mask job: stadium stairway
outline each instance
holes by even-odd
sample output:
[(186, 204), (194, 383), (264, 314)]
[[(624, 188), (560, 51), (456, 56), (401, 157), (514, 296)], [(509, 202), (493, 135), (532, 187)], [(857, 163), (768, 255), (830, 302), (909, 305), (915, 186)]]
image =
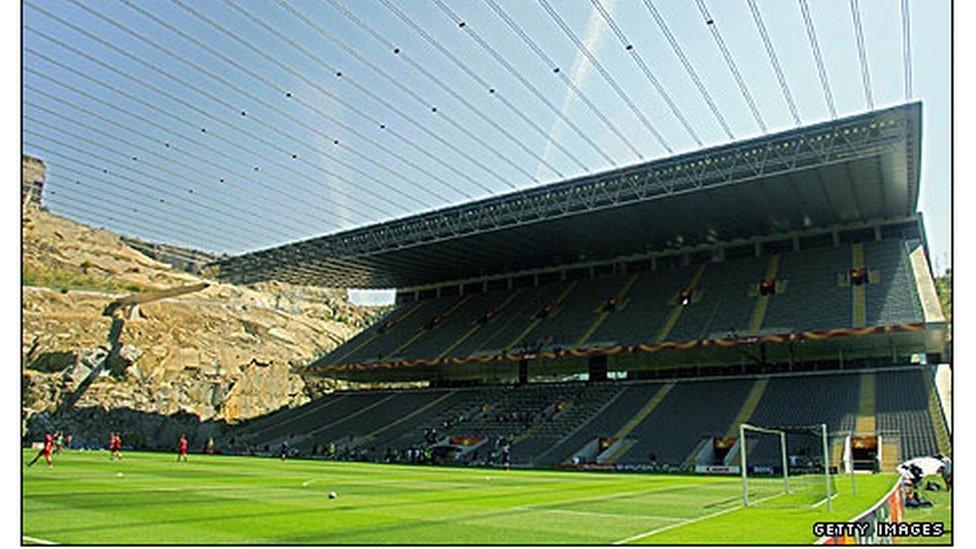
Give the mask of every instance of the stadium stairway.
[(741, 423), (746, 423), (753, 414), (761, 399), (768, 385), (769, 381), (769, 377), (763, 377), (755, 380), (752, 387), (749, 392), (740, 409), (725, 434), (725, 437), (737, 437), (739, 433), (739, 427)]
[(951, 440), (944, 417), (945, 418), (939, 397), (932, 374), (926, 371), (922, 373), (928, 398), (928, 406), (930, 415), (932, 419), (934, 432), (939, 453), (946, 455), (952, 455)]
[[(660, 387), (647, 401), (642, 408), (637, 411), (635, 415), (614, 434), (613, 438), (622, 441), (626, 439), (629, 434), (649, 416), (675, 386), (675, 383), (668, 383)], [(615, 452), (604, 459), (602, 463), (612, 464), (629, 450), (630, 446), (622, 444)]]
[(374, 402), (368, 404), (348, 414), (318, 426), (302, 434), (301, 439), (302, 442), (315, 441), (317, 436), (336, 426), (347, 422), (361, 416), (367, 412), (380, 406), (396, 396), (396, 393), (389, 393)]
[(855, 432), (859, 435), (871, 435), (877, 432), (876, 410), (877, 406), (877, 380), (874, 372), (867, 372), (860, 375), (859, 406), (858, 415), (855, 422)]
[[(658, 333), (655, 341), (659, 343), (665, 341), (671, 331), (677, 323), (684, 308), (684, 305), (677, 301), (680, 293), (675, 295), (675, 303), (664, 324)], [(696, 271), (686, 289), (690, 289), (694, 290), (697, 286), (705, 272), (706, 264), (702, 264)], [(696, 300), (694, 295), (691, 300)]]
[[(757, 295), (757, 300), (752, 314), (750, 319), (748, 335), (755, 336), (759, 335), (771, 295)], [(764, 279), (775, 279), (779, 266), (780, 258), (780, 254), (773, 254), (770, 258), (765, 275)]]
[[(515, 347), (542, 322), (546, 319), (540, 317), (532, 320), (524, 330), (504, 347), (506, 349), (511, 349)], [(554, 307), (558, 309), (560, 305), (572, 292), (578, 285), (578, 281), (574, 280), (560, 293), (552, 303)], [(557, 309), (553, 314), (559, 314)]]
[(430, 410), (435, 408), (454, 395), (454, 391), (445, 391), (442, 395), (389, 423), (383, 425), (377, 429), (362, 436), (357, 438), (356, 443), (351, 447), (360, 447), (381, 440), (381, 436), (385, 433), (402, 424), (408, 422)]
[[(483, 327), (491, 324), (491, 321), (484, 323), (477, 322), (459, 338), (449, 345), (437, 355), (437, 359), (442, 359), (470, 338)], [(502, 311), (521, 293), (521, 289), (511, 292), (505, 300), (497, 306), (497, 310)]]
[[(852, 285), (852, 295), (853, 327), (863, 327), (866, 322), (866, 306), (865, 289), (864, 285)], [(852, 269), (858, 269), (864, 267), (864, 244), (855, 242), (852, 246)]]
[(882, 439), (881, 471), (888, 472), (894, 472), (902, 460), (901, 458), (900, 443), (897, 441), (890, 441), (883, 438)]
[(599, 436), (609, 436), (619, 430), (629, 417), (634, 408), (647, 401), (647, 392), (659, 388), (659, 384), (641, 384), (628, 386), (609, 399), (584, 422), (566, 434), (542, 453), (534, 457), (535, 464), (550, 464), (568, 462), (578, 450), (588, 442)]
[[(596, 332), (609, 316), (611, 312), (605, 309), (600, 311), (596, 318), (576, 342), (575, 347), (583, 347), (588, 339)], [(638, 279), (641, 274), (635, 273), (627, 278), (625, 282), (616, 295), (621, 299), (621, 308), (626, 306), (627, 295)]]
[(342, 402), (349, 395), (340, 395), (321, 398), (303, 406), (275, 412), (249, 422), (241, 427), (240, 435), (253, 443), (265, 442), (265, 435), (274, 431), (273, 437), (283, 432), (287, 432), (283, 428), (296, 423), (311, 416), (329, 412), (330, 407)]
[(512, 459), (517, 462), (538, 465), (547, 464), (538, 459), (567, 436), (588, 422), (618, 396), (625, 389), (606, 383), (588, 385), (574, 397), (567, 407), (549, 420), (538, 422), (518, 436), (512, 443)]
[[(382, 334), (381, 327), (387, 322), (395, 318), (399, 322), (409, 317), (422, 307), (423, 302), (418, 301), (400, 315), (395, 316), (395, 311), (386, 317), (377, 321), (369, 332), (358, 337), (354, 337), (349, 343), (349, 349), (339, 354), (335, 352), (335, 358), (331, 359), (331, 363), (342, 364), (344, 360), (352, 356), (375, 340), (379, 336)], [(356, 339), (360, 339), (357, 343)]]
[[(395, 357), (432, 330), (422, 325), (414, 335), (410, 337), (400, 345), (388, 353), (385, 358)], [(449, 322), (452, 314), (470, 300), (472, 296), (468, 295), (461, 298), (443, 313), (439, 315), (440, 322)]]

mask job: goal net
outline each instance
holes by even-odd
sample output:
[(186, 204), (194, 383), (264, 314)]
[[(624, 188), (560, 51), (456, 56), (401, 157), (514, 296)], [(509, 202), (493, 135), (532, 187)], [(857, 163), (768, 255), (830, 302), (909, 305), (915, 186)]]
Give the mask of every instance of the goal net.
[(739, 453), (743, 492), (743, 502), (747, 506), (823, 507), (828, 510), (832, 509), (832, 501), (837, 493), (835, 479), (836, 467), (832, 467), (830, 448), (825, 425), (794, 427), (766, 427), (747, 424), (740, 424)]

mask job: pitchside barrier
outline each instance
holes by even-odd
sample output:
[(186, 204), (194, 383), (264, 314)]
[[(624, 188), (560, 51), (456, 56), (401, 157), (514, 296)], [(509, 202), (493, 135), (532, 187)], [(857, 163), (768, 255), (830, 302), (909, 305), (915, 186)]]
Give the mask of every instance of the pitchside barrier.
[(825, 536), (818, 539), (816, 545), (869, 545), (890, 544), (894, 543), (896, 537), (887, 526), (904, 521), (904, 503), (905, 499), (903, 482), (900, 478), (889, 491), (875, 504), (867, 510), (850, 520), (851, 523), (867, 523), (869, 527), (864, 535), (856, 532), (852, 535), (838, 536)]

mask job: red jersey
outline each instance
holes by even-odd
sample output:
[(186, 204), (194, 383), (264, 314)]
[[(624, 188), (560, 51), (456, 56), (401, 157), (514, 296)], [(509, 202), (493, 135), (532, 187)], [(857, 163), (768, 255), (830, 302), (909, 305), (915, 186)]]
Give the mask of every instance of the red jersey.
[(43, 453), (47, 454), (51, 452), (54, 441), (52, 434), (45, 434), (44, 438), (44, 442)]
[(181, 437), (179, 441), (179, 449), (180, 453), (187, 453), (188, 449), (188, 443), (187, 439)]

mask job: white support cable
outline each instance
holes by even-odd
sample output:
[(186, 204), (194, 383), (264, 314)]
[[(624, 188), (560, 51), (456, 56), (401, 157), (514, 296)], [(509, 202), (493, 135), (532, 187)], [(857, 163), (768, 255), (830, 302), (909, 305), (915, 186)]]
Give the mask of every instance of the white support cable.
[[(222, 26), (219, 22), (191, 6), (181, 0), (169, 0), (174, 4), (207, 23), (217, 31), (238, 43), (267, 61), (277, 65), (312, 88), (354, 112), (364, 117), (375, 125), (393, 134), (391, 126), (374, 117), (342, 98), (323, 87), (320, 83), (310, 79), (302, 73), (287, 65), (276, 60), (265, 51)], [(511, 186), (511, 182), (496, 171), (470, 154), (462, 150), (415, 119), (399, 111), (399, 115), (410, 124), (448, 149), (452, 151), (481, 169), (505, 185)], [(474, 179), (474, 184), (490, 195), (494, 195), (495, 191)], [(409, 142), (404, 136), (402, 140)]]
[(861, 73), (865, 99), (868, 109), (873, 110), (874, 106), (869, 69), (861, 19), (859, 5), (859, 0), (850, 0), (850, 8), (855, 35), (855, 40), (858, 52)]
[[(163, 148), (198, 160), (199, 164), (194, 170), (198, 173), (203, 173), (198, 166), (203, 165), (212, 165), (238, 178), (245, 184), (251, 184), (250, 178), (232, 168), (222, 165), (211, 158), (206, 159), (190, 150), (186, 150), (176, 144), (161, 138), (162, 135), (171, 134), (179, 140), (183, 140), (195, 146), (236, 162), (240, 162), (222, 151), (196, 139), (180, 135), (172, 130), (136, 113), (132, 112), (45, 75), (26, 66), (24, 71), (46, 80), (133, 118), (163, 132), (155, 136), (144, 133), (115, 119), (106, 116), (34, 87), (25, 83), (24, 88), (86, 115), (122, 129), (163, 146)], [(285, 189), (270, 188), (271, 194), (281, 194), (295, 201), (294, 203), (283, 202), (272, 196), (261, 196), (284, 209), (299, 213), (294, 204), (304, 202), (308, 198), (299, 196)], [(57, 112), (25, 100), (24, 104), (33, 106), (60, 118), (87, 127), (82, 123), (61, 112)], [(220, 176), (212, 173), (206, 174), (222, 183), (230, 182), (237, 186), (242, 186), (232, 178)], [(335, 223), (330, 219), (313, 215), (309, 218), (331, 225)], [(170, 162), (182, 163), (177, 160), (166, 159)], [(90, 127), (91, 131), (102, 131)], [(158, 153), (152, 152), (156, 155), (162, 157)]]
[(449, 59), (456, 66), (477, 83), (490, 95), (498, 100), (529, 127), (575, 162), (580, 163), (577, 158), (545, 129), (540, 126), (532, 117), (526, 114), (497, 88), (486, 81), (458, 57), (445, 47), (404, 12), (388, 0), (379, 0), (386, 8), (428, 43)]
[[(218, 74), (183, 56), (150, 40), (128, 27), (74, 0), (81, 8), (123, 32), (176, 60), (206, 75), (239, 94), (323, 138), (336, 144), (340, 143), (339, 138), (320, 129), (251, 93)], [(290, 93), (277, 83), (247, 67), (128, 0), (118, 0), (130, 8), (248, 75), (287, 97)], [(294, 101), (347, 131), (363, 139), (412, 167), (416, 167), (395, 152), (386, 147), (381, 147), (374, 141), (333, 116), (297, 97), (291, 97)], [(396, 194), (404, 198), (428, 206), (413, 196), (368, 174), (332, 155), (319, 151), (323, 155)], [(429, 193), (439, 200), (443, 200), (442, 196), (434, 194), (421, 184), (397, 172), (352, 148), (343, 148), (379, 169), (403, 180), (419, 190)], [(279, 129), (275, 124), (267, 123), (252, 114), (251, 120), (306, 149), (315, 150), (310, 145)], [(233, 112), (241, 111), (238, 107), (182, 79), (176, 79), (177, 82), (211, 99)], [(108, 47), (117, 50), (113, 45), (80, 29), (75, 30)], [(431, 174), (421, 172), (462, 194), (463, 192)], [(271, 147), (288, 156), (293, 153), (272, 143)], [(150, 69), (173, 79), (175, 77), (149, 64)], [(345, 180), (347, 184), (369, 193), (368, 188), (360, 187), (355, 183)], [(145, 66), (144, 61), (126, 53), (122, 54)], [(323, 93), (342, 104), (342, 100), (334, 97), (322, 88)], [(309, 167), (323, 171), (319, 165), (305, 162)], [(69, 22), (59, 21), (70, 28)], [(357, 111), (363, 116), (370, 116), (364, 112)], [(381, 200), (385, 198), (373, 195)]]
[[(429, 106), (429, 102), (425, 98), (361, 54), (354, 48), (299, 11), (284, 0), (275, 0), (280, 6), (329, 41), (342, 49), (348, 54), (399, 89), (419, 103)], [(531, 150), (511, 132), (503, 127), (482, 111), (460, 96), (457, 92), (450, 88), (439, 79), (434, 78), (435, 83), (443, 87), (448, 94), (456, 99), (460, 98), (459, 102), (493, 128), (526, 152), (531, 154)], [(451, 125), (461, 131), (471, 133), (468, 129), (440, 109), (437, 111)], [(402, 50), (400, 56), (405, 58), (407, 57)], [(389, 49), (393, 48), (392, 44), (388, 44)], [(420, 74), (429, 74), (426, 70)]]
[(802, 122), (799, 115), (797, 107), (786, 81), (784, 74), (765, 26), (760, 12), (754, 0), (747, 0), (753, 19), (764, 45), (766, 52), (777, 78), (782, 93), (797, 127), (801, 126)]
[[(227, 5), (256, 25), (293, 47), (333, 74), (340, 75), (342, 79), (364, 94), (402, 117), (409, 117), (405, 113), (380, 95), (372, 91), (369, 86), (361, 84), (349, 74), (325, 62), (323, 58), (264, 21), (257, 17), (241, 6), (231, 0), (221, 0)], [(465, 136), (486, 149), (512, 168), (533, 180), (539, 182), (536, 178), (519, 164), (514, 161), (484, 139), (475, 134), (453, 119), (448, 117), (442, 108), (437, 108), (436, 114), (448, 121)], [(533, 151), (509, 132), (503, 130), (503, 135), (509, 137), (523, 152), (541, 162), (551, 171), (561, 178), (565, 176), (558, 170)], [(419, 100), (425, 112), (431, 109), (431, 104), (415, 94), (409, 93), (409, 97)], [(514, 190), (516, 186), (509, 185)], [(397, 88), (403, 89), (400, 84)]]
[[(133, 76), (128, 72), (117, 68), (52, 36), (29, 25), (24, 25), (25, 30), (42, 37), (73, 53), (82, 57), (124, 78), (149, 89), (214, 121), (233, 128), (234, 130), (286, 155), (291, 156), (292, 152), (284, 148), (279, 144), (233, 124), (201, 108), (182, 97), (166, 91), (155, 85)], [(59, 21), (146, 67), (159, 73), (236, 112), (238, 108), (223, 99), (191, 83), (121, 49), (63, 20)], [(331, 177), (345, 182), (383, 201), (389, 201), (389, 197), (377, 194), (371, 189), (359, 186), (338, 174), (311, 163), (299, 156), (298, 161), (308, 164)], [(290, 139), (295, 138), (274, 125), (263, 121), (259, 117), (251, 115), (251, 120)], [(334, 161), (383, 185), (387, 184), (335, 157), (331, 157)], [(362, 203), (361, 199), (335, 187), (328, 187), (332, 192), (346, 197), (353, 201)], [(268, 159), (268, 162), (276, 163), (281, 168), (307, 178), (308, 176), (278, 162)], [(38, 56), (43, 56), (38, 52), (25, 48)], [(365, 204), (373, 209), (377, 207), (373, 204)], [(201, 132), (206, 133), (206, 128), (199, 128)], [(391, 205), (400, 206), (390, 200)], [(262, 156), (252, 150), (252, 154)]]
[(809, 11), (807, 0), (799, 0), (800, 7), (811, 49), (817, 69), (818, 74), (824, 97), (826, 103), (832, 119), (837, 119), (837, 113), (821, 51), (819, 46), (813, 21)]
[(727, 136), (730, 140), (734, 140), (735, 136), (709, 93), (675, 37), (672, 33), (666, 22), (657, 9), (651, 0), (642, 0), (645, 6), (652, 16), (662, 33), (665, 37), (687, 73), (688, 73), (703, 99)]
[(498, 4), (495, 0), (483, 0), (492, 10), (513, 32), (517, 34), (520, 38), (567, 86), (577, 98), (581, 100), (594, 115), (598, 117), (601, 121), (617, 138), (621, 140), (638, 159), (643, 160), (643, 155), (627, 137), (583, 92), (563, 71), (557, 70), (559, 67)]
[(566, 36), (572, 41), (579, 52), (583, 54), (604, 80), (658, 142), (657, 143), (669, 153), (675, 152), (659, 131), (636, 105), (635, 103), (589, 49), (572, 30), (553, 7), (545, 0), (537, 0), (549, 16)]
[(696, 0), (700, 12), (706, 25), (710, 30), (714, 40), (719, 48), (734, 79), (756, 122), (763, 134), (767, 134), (767, 127), (747, 86), (733, 58), (722, 37), (717, 24), (708, 10), (704, 0)]
[(605, 21), (634, 60), (646, 78), (665, 102), (672, 113), (690, 136), (700, 148), (705, 145), (684, 115), (675, 103), (665, 88), (655, 76), (641, 55), (623, 32), (610, 13), (599, 0), (591, 0), (591, 2)]
[(901, 0), (900, 4), (902, 24), (902, 43), (903, 55), (904, 77), (904, 95), (906, 101), (910, 100), (913, 95), (912, 54), (911, 53), (911, 29), (909, 3), (908, 0)]
[[(616, 162), (574, 122), (568, 117), (519, 71), (510, 63), (463, 19), (441, 0), (432, 0), (453, 22), (469, 34), (479, 46), (501, 65), (542, 103), (612, 166), (616, 166)], [(568, 151), (563, 152), (587, 173), (591, 170)]]

